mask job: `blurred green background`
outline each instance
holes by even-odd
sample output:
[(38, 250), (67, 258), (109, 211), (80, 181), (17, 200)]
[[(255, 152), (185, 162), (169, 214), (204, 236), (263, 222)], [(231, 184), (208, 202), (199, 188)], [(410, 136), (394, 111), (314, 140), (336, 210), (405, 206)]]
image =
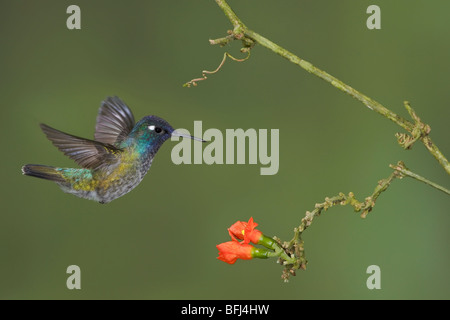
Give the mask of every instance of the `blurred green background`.
[[(348, 96), (262, 47), (255, 47), (250, 60), (243, 63), (227, 61), (222, 70), (194, 88), (182, 88), (183, 83), (217, 67), (225, 50), (240, 57), (238, 41), (224, 48), (209, 45), (208, 39), (224, 36), (231, 25), (214, 1), (69, 1), (2, 1), (0, 5), (0, 70), (2, 166), (0, 233), (0, 299), (393, 299), (450, 299), (449, 249), (450, 196), (409, 178), (396, 181), (379, 199), (373, 212), (364, 221), (349, 207), (338, 207), (322, 214), (304, 234), (309, 265), (288, 283), (281, 282), (281, 267), (272, 260), (239, 261), (231, 266), (217, 260), (216, 244), (230, 240), (226, 229), (233, 223), (253, 216), (263, 233), (289, 241), (305, 212), (328, 196), (353, 191), (360, 200), (372, 193), (377, 181), (391, 174), (388, 165), (402, 159), (411, 170), (449, 188), (449, 177), (419, 142), (410, 152), (398, 147), (394, 134), (402, 129)], [(432, 126), (432, 138), (448, 158), (450, 154), (449, 132), (450, 2), (434, 1), (245, 1), (228, 1), (247, 26), (340, 79), (407, 118), (402, 101), (409, 100), (421, 118)], [(275, 176), (260, 176), (260, 165), (173, 165), (170, 156), (175, 142), (165, 142), (145, 179), (133, 192), (105, 206), (65, 194), (53, 183), (22, 176), (20, 166), (31, 163), (71, 167), (76, 165), (51, 145), (37, 125), (41, 122), (82, 137), (93, 137), (96, 114), (102, 99), (116, 94), (129, 104), (137, 119), (152, 114), (165, 118), (174, 126), (193, 130), (193, 120), (203, 120), (203, 128), (280, 129), (280, 170)], [(370, 31), (366, 26), (366, 8), (373, 3), (381, 7), (382, 29)], [(81, 30), (66, 29), (66, 8), (73, 3), (81, 6)], [(81, 268), (81, 290), (66, 289), (66, 268), (73, 263)], [(375, 264), (381, 267), (381, 290), (367, 290), (367, 266)]]

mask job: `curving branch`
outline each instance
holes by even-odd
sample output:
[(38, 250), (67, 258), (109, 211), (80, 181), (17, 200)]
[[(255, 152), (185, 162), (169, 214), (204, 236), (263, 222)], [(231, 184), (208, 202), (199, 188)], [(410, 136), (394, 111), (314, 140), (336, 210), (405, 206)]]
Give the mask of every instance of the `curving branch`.
[(210, 43), (214, 45), (218, 44), (223, 46), (234, 40), (239, 40), (243, 42), (243, 50), (250, 51), (256, 43), (274, 52), (312, 74), (324, 80), (333, 86), (361, 102), (367, 107), (395, 123), (408, 132), (395, 134), (401, 146), (406, 149), (410, 149), (415, 141), (420, 140), (428, 150), (450, 176), (450, 163), (429, 136), (430, 130), (430, 126), (424, 124), (412, 109), (409, 103), (405, 102), (405, 106), (412, 118), (413, 123), (400, 116), (373, 99), (367, 96), (333, 76), (322, 70), (316, 67), (308, 61), (304, 60), (247, 27), (238, 17), (225, 0), (214, 0), (222, 10), (233, 26), (233, 30), (229, 30), (226, 37), (210, 40)]
[[(355, 212), (361, 212), (361, 218), (366, 218), (368, 213), (372, 211), (380, 194), (386, 190), (395, 179), (401, 179), (407, 176), (431, 185), (434, 183), (408, 170), (403, 162), (399, 161), (396, 165), (390, 165), (394, 170), (388, 178), (380, 180), (375, 188), (373, 193), (362, 201), (357, 200), (353, 192), (349, 192), (348, 194), (340, 193), (336, 196), (330, 197), (326, 197), (324, 202), (315, 204), (314, 210), (306, 212), (305, 217), (301, 220), (301, 224), (294, 229), (294, 237), (288, 242), (281, 243), (281, 240), (275, 237), (275, 241), (285, 250), (288, 256), (294, 256), (296, 260), (293, 263), (280, 257), (278, 262), (284, 266), (282, 277), (286, 282), (292, 274), (294, 276), (297, 269), (306, 269), (307, 262), (304, 247), (304, 242), (302, 239), (303, 232), (313, 223), (314, 218), (318, 217), (323, 212), (337, 205), (345, 206), (349, 205), (353, 208)], [(433, 186), (450, 196), (450, 191), (438, 185)]]

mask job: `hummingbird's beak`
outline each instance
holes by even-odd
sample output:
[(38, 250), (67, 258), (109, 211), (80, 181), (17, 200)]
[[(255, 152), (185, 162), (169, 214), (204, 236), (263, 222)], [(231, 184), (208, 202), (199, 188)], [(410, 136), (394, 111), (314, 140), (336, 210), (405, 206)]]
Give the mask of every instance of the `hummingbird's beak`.
[(182, 133), (177, 131), (178, 130), (174, 130), (171, 135), (174, 136), (180, 137), (189, 138), (193, 140), (202, 142), (206, 142), (205, 140), (192, 136), (185, 134)]

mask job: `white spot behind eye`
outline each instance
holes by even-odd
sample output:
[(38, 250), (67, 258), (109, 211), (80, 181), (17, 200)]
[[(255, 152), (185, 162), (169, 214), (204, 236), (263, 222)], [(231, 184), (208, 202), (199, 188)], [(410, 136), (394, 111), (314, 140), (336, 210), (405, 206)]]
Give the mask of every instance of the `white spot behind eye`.
[(154, 129), (155, 131), (155, 126), (153, 125), (147, 127), (149, 128), (149, 129), (153, 131)]

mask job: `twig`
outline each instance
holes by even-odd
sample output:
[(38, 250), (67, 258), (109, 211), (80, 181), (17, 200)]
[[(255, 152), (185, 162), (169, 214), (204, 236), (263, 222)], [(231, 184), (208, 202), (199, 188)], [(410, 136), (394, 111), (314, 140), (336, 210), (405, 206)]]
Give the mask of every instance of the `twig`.
[(373, 193), (362, 201), (357, 200), (353, 192), (349, 192), (348, 195), (340, 193), (336, 196), (330, 197), (326, 197), (324, 202), (316, 204), (314, 210), (306, 212), (305, 217), (301, 220), (301, 224), (294, 229), (294, 237), (288, 242), (282, 243), (280, 239), (274, 238), (278, 243), (286, 252), (288, 256), (294, 255), (296, 258), (296, 262), (286, 264), (282, 258), (278, 259), (284, 266), (282, 277), (286, 282), (291, 275), (295, 275), (295, 270), (300, 269), (306, 269), (307, 262), (304, 249), (304, 242), (302, 239), (302, 234), (313, 222), (314, 218), (318, 217), (324, 211), (326, 211), (334, 206), (339, 205), (343, 206), (348, 205), (352, 206), (355, 212), (361, 212), (361, 218), (366, 218), (368, 213), (371, 212), (380, 194), (386, 190), (395, 179), (401, 179), (405, 176), (411, 177), (428, 184), (435, 188), (444, 192), (450, 195), (450, 191), (437, 184), (426, 179), (408, 170), (403, 162), (399, 161), (396, 165), (390, 165), (394, 170), (388, 178), (380, 180), (375, 188)]
[[(353, 192), (349, 192), (348, 195), (341, 193), (333, 197), (326, 197), (324, 202), (316, 204), (314, 210), (306, 212), (305, 216), (298, 227), (294, 228), (294, 236), (292, 240), (288, 242), (284, 242), (282, 246), (288, 254), (294, 254), (297, 259), (295, 263), (284, 265), (284, 269), (282, 275), (282, 280), (287, 281), (291, 275), (295, 275), (295, 271), (298, 269), (306, 270), (307, 261), (304, 248), (304, 242), (302, 239), (303, 232), (312, 224), (315, 217), (319, 216), (322, 212), (327, 210), (336, 205), (351, 205), (357, 213), (362, 210), (361, 217), (364, 219), (373, 208), (377, 199), (382, 192), (386, 190), (394, 179), (403, 177), (395, 170), (388, 178), (380, 180), (373, 193), (362, 202), (357, 200)], [(277, 240), (281, 243), (278, 238)]]
[(396, 170), (402, 174), (406, 176), (410, 177), (427, 184), (447, 194), (448, 195), (450, 195), (450, 190), (447, 189), (413, 172), (412, 172), (406, 168), (403, 162), (400, 162), (396, 165), (390, 165), (390, 167)]
[[(300, 67), (322, 79), (361, 102), (370, 109), (374, 111), (397, 124), (411, 134), (413, 138), (408, 141), (404, 146), (411, 148), (412, 143), (420, 139), (427, 149), (435, 158), (448, 174), (450, 174), (450, 163), (434, 143), (428, 135), (430, 126), (419, 128), (420, 134), (418, 134), (418, 124), (420, 120), (415, 114), (410, 112), (415, 124), (407, 120), (388, 109), (378, 102), (363, 94), (335, 77), (316, 67), (309, 62), (300, 58), (292, 53), (259, 34), (249, 29), (237, 16), (225, 0), (215, 0), (218, 5), (233, 25), (233, 29), (227, 37), (209, 41), (213, 44), (223, 44), (235, 39), (247, 42), (257, 43), (267, 48)], [(396, 134), (399, 141), (407, 137)]]

